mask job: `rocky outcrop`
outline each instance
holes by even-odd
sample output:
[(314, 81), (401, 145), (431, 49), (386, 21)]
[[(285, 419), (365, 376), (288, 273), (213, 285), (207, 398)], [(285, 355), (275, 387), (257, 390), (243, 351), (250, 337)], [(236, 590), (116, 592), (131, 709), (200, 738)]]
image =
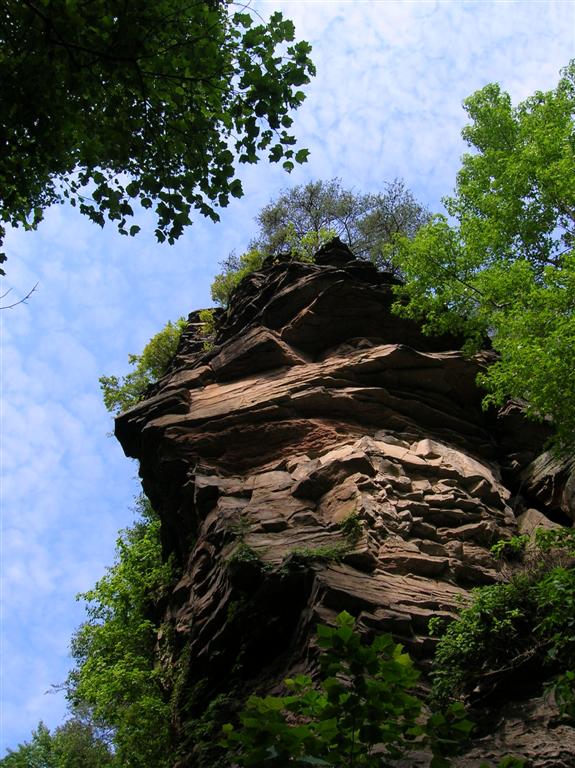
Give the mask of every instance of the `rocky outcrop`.
[[(314, 663), (313, 630), (318, 620), (330, 623), (343, 608), (358, 617), (359, 628), (368, 633), (391, 632), (426, 669), (434, 649), (427, 622), (432, 616), (451, 615), (473, 586), (491, 583), (502, 577), (488, 548), (496, 541), (517, 533), (517, 516), (531, 506), (537, 513), (545, 467), (537, 463), (544, 435), (523, 425), (516, 413), (506, 416), (512, 428), (505, 430), (483, 411), (475, 377), (490, 355), (465, 359), (455, 338), (423, 336), (418, 325), (391, 313), (394, 278), (355, 258), (342, 244), (332, 244), (311, 264), (291, 262), (270, 265), (241, 282), (228, 311), (218, 318), (219, 330), (213, 346), (206, 350), (197, 313), (193, 313), (171, 370), (144, 401), (117, 418), (116, 434), (127, 454), (138, 459), (144, 489), (161, 515), (165, 554), (175, 553), (183, 573), (164, 607), (164, 619), (175, 629), (178, 647), (186, 659), (180, 720), (196, 716), (216, 694), (231, 690), (272, 690), (287, 674)], [(484, 757), (514, 750), (514, 743), (501, 746), (502, 730), (484, 749)], [(561, 494), (549, 491), (561, 509), (572, 504), (572, 489), (568, 482)], [(575, 745), (561, 735), (561, 749), (575, 756)], [(530, 748), (517, 739), (518, 755)], [(521, 471), (527, 479), (517, 497)], [(546, 734), (549, 751), (554, 739)]]

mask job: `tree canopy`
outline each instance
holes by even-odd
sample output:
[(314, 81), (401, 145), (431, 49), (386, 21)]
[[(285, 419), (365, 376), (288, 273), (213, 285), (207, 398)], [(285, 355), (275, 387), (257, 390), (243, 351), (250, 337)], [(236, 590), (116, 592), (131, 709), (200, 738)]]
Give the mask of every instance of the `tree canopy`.
[(19, 745), (16, 750), (9, 750), (6, 756), (0, 760), (0, 767), (5, 768), (105, 768), (114, 764), (114, 757), (107, 743), (96, 732), (92, 725), (77, 719), (72, 719), (57, 727), (52, 734), (42, 721), (33, 732), (31, 740)]
[(383, 245), (389, 242), (398, 232), (410, 238), (429, 217), (427, 210), (417, 202), (402, 180), (398, 179), (384, 183), (382, 192), (367, 194), (344, 188), (340, 179), (335, 178), (327, 181), (318, 180), (284, 190), (280, 196), (262, 209), (256, 218), (259, 229), (258, 234), (250, 243), (250, 248), (260, 250), (267, 255), (284, 252), (293, 248), (294, 237), (301, 241), (307, 234), (328, 231), (344, 240), (358, 258), (370, 259), (383, 268), (389, 269), (393, 266), (384, 256)]
[(335, 178), (327, 181), (318, 180), (284, 190), (277, 199), (265, 206), (256, 217), (259, 232), (250, 242), (247, 251), (239, 256), (233, 253), (223, 262), (223, 272), (217, 275), (212, 286), (212, 297), (217, 303), (225, 305), (232, 290), (245, 275), (260, 267), (267, 256), (288, 255), (297, 260), (312, 260), (314, 252), (325, 242), (336, 235), (346, 242), (357, 257), (372, 260), (379, 268), (396, 272), (396, 267), (388, 256), (386, 247), (399, 233), (410, 239), (420, 227), (429, 220), (429, 213), (415, 198), (401, 179), (385, 183), (381, 192), (367, 194), (344, 188), (340, 179)]
[(528, 414), (539, 419), (551, 416), (561, 442), (574, 443), (575, 431), (575, 251), (575, 60), (565, 68), (555, 90), (538, 92), (514, 107), (509, 95), (496, 84), (487, 85), (463, 102), (471, 121), (462, 134), (472, 151), (463, 156), (454, 194), (443, 201), (448, 215), (437, 215), (412, 238), (398, 237), (388, 251), (407, 279), (397, 311), (423, 321), (428, 332), (453, 331), (465, 333), (471, 350), (489, 336), (500, 358), (481, 378), (489, 393), (486, 403), (500, 404), (509, 396), (525, 401)]
[(192, 208), (217, 221), (216, 208), (243, 194), (235, 163), (256, 163), (264, 150), (271, 162), (282, 161), (287, 171), (307, 158), (307, 149), (295, 150), (289, 112), (300, 106), (305, 97), (301, 89), (315, 72), (306, 41), (295, 42), (293, 23), (274, 12), (267, 23), (254, 23), (250, 13), (229, 13), (228, 4), (219, 0), (118, 0), (6, 0), (0, 26), (0, 245), (7, 225), (35, 228), (48, 205), (68, 199), (94, 222), (116, 221), (120, 233), (135, 235), (140, 227), (127, 224), (137, 205), (154, 211), (156, 239), (172, 243), (191, 222)]
[(141, 398), (148, 386), (161, 378), (166, 372), (177, 350), (181, 335), (186, 325), (186, 320), (182, 317), (173, 323), (169, 320), (162, 330), (153, 336), (144, 348), (141, 354), (128, 354), (128, 360), (133, 369), (120, 379), (116, 375), (106, 376), (101, 376), (99, 380), (103, 396), (103, 400), (107, 410), (116, 415), (136, 404)]
[(89, 721), (110, 729), (118, 764), (122, 766), (165, 768), (173, 763), (170, 723), (170, 686), (173, 681), (167, 680), (156, 656), (158, 645), (158, 627), (151, 618), (152, 609), (174, 574), (171, 561), (163, 562), (160, 539), (160, 522), (147, 499), (142, 494), (137, 501), (138, 521), (131, 527), (121, 532), (118, 539), (115, 562), (91, 590), (79, 596), (86, 601), (88, 618), (73, 636), (71, 648), (75, 665), (66, 684), (68, 698), (74, 712), (86, 713)]

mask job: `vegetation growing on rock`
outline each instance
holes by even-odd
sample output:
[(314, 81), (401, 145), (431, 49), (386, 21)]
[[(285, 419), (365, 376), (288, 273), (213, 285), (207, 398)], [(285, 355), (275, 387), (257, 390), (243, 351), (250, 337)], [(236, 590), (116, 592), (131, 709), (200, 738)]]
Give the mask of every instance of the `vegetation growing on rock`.
[[(292, 590), (289, 557), (319, 574), (312, 603), (292, 603), (290, 609), (316, 616), (342, 597), (351, 600), (376, 628), (388, 621), (415, 642), (421, 640), (421, 622), (434, 610), (447, 614), (468, 584), (498, 577), (486, 551), (498, 531), (514, 528), (508, 493), (493, 459), (494, 443), (474, 390), (475, 364), (445, 346), (414, 348), (423, 337), (414, 323), (388, 315), (392, 289), (369, 267), (360, 280), (328, 265), (318, 292), (306, 273), (308, 294), (289, 317), (289, 307), (258, 337), (260, 316), (246, 313), (251, 345), (211, 363), (211, 392), (201, 377), (185, 386), (193, 392), (194, 424), (186, 413), (170, 421), (170, 435), (159, 424), (144, 453), (139, 439), (126, 441), (172, 504), (175, 537), (194, 515), (204, 549), (191, 552), (179, 594), (166, 594), (175, 574), (162, 557), (159, 520), (143, 500), (143, 520), (119, 538), (117, 562), (85, 597), (89, 620), (76, 632), (72, 648), (76, 666), (67, 683), (72, 708), (111, 730), (113, 757), (121, 766), (167, 768), (196, 739), (203, 749), (214, 734), (248, 655), (244, 638), (239, 653), (222, 647), (222, 640), (253, 629), (243, 617), (257, 614), (257, 598), (265, 595), (265, 577), (277, 576), (266, 600), (276, 603), (275, 587), (285, 578), (284, 599)], [(516, 216), (496, 230), (490, 199), (512, 203), (500, 169), (515, 170), (507, 145), (500, 148), (491, 129), (493, 120), (518, 132), (517, 156), (543, 143), (541, 123), (551, 109), (550, 127), (564, 132), (566, 104), (572, 106), (571, 69), (555, 93), (544, 94), (513, 111), (506, 96), (490, 86), (468, 102), (476, 126), (467, 133), (480, 152), (465, 161), (452, 211), (459, 224), (435, 218), (409, 240), (399, 238), (391, 247), (407, 277), (402, 313), (414, 317), (425, 311), (429, 328), (463, 331), (472, 342), (490, 332), (502, 355), (497, 372), (507, 364), (501, 322), (534, 310), (543, 327), (536, 346), (562, 332), (567, 348), (572, 348), (572, 233), (567, 222), (560, 236), (535, 217), (528, 232)], [(307, 675), (292, 680), (288, 697), (249, 698), (238, 728), (226, 728), (226, 739), (239, 765), (377, 765), (399, 757), (425, 734), (439, 767), (452, 746), (452, 729), (465, 735), (469, 729), (460, 704), (430, 716), (426, 735), (418, 722), (423, 705), (411, 692), (417, 676), (411, 661), (385, 633), (368, 646), (357, 637), (350, 615), (341, 613), (334, 628), (320, 627), (320, 643), (324, 648), (319, 686)], [(504, 583), (482, 587), (444, 632), (435, 659), (434, 696), (441, 706), (488, 693), (508, 674), (542, 662), (565, 718), (575, 718), (574, 669), (575, 580), (570, 562), (544, 562)], [(185, 321), (180, 320), (155, 336), (140, 355), (129, 356), (135, 371), (122, 378), (102, 377), (106, 407), (119, 413), (140, 400), (150, 382), (166, 373)], [(305, 230), (302, 240), (279, 216), (278, 243), (306, 258), (312, 239), (325, 237), (328, 230)], [(552, 413), (553, 394), (563, 382), (569, 409), (572, 378), (561, 362), (544, 400), (530, 399), (531, 414)], [(558, 550), (575, 557), (573, 531), (541, 534), (537, 540), (540, 555)], [(370, 562), (355, 569), (340, 562), (365, 532)], [(433, 254), (437, 287), (413, 288), (425, 252)], [(253, 250), (227, 277), (225, 301), (244, 270), (261, 264), (264, 251)], [(267, 354), (275, 342), (275, 362), (257, 360), (266, 376), (254, 379), (252, 366), (262, 340)], [(269, 617), (278, 637), (297, 630), (281, 623), (286, 606), (281, 600)], [(521, 212), (529, 199), (545, 192), (548, 179), (542, 178), (515, 201)], [(126, 413), (118, 422), (138, 438), (147, 425)], [(521, 559), (525, 538), (499, 545), (500, 553)], [(237, 539), (226, 561), (218, 562), (219, 544), (228, 545), (230, 529)], [(564, 169), (563, 143), (557, 156), (551, 147), (545, 161)], [(215, 317), (209, 311), (198, 317), (209, 337)], [(277, 455), (288, 442), (297, 443), (297, 457)], [(194, 668), (195, 652), (209, 670), (202, 679)], [(254, 642), (258, 676), (264, 646)], [(352, 295), (357, 318), (350, 317), (344, 300)], [(175, 615), (185, 639), (176, 649)], [(487, 174), (493, 187), (474, 197)], [(208, 701), (206, 688), (229, 685)], [(261, 558), (276, 546), (276, 566)], [(410, 594), (402, 605), (397, 595), (407, 583)], [(514, 302), (524, 288), (533, 303)], [(49, 743), (40, 728), (32, 742)], [(441, 260), (456, 255), (451, 273)], [(431, 644), (426, 636), (417, 649), (424, 654)], [(512, 337), (518, 351), (528, 335)], [(255, 681), (246, 674), (242, 696)], [(527, 162), (524, 156), (515, 175), (521, 178)], [(308, 345), (312, 351), (306, 358), (295, 352)], [(378, 437), (372, 425), (392, 429)], [(219, 764), (221, 754), (198, 765)], [(337, 518), (343, 504), (354, 512)], [(221, 457), (236, 440), (231, 459)], [(298, 537), (311, 546), (293, 548)], [(105, 765), (111, 752), (98, 753)], [(248, 395), (240, 379), (249, 377)], [(290, 538), (275, 538), (289, 528)], [(567, 251), (558, 252), (557, 236)]]
[(162, 377), (166, 372), (176, 352), (181, 335), (186, 325), (186, 318), (179, 318), (174, 324), (170, 320), (164, 328), (153, 337), (144, 348), (141, 354), (130, 354), (127, 359), (134, 369), (120, 379), (116, 376), (103, 376), (99, 379), (105, 406), (110, 412), (117, 414), (136, 404), (141, 398), (148, 386)]
[(381, 269), (394, 271), (394, 264), (385, 256), (386, 248), (398, 233), (410, 238), (430, 217), (424, 206), (417, 202), (402, 180), (397, 179), (385, 184), (382, 193), (366, 194), (343, 188), (339, 178), (326, 181), (319, 180), (287, 189), (257, 214), (258, 234), (251, 240), (247, 251), (239, 256), (233, 253), (222, 263), (223, 272), (217, 275), (212, 285), (212, 299), (219, 304), (226, 307), (232, 291), (246, 275), (260, 268), (267, 257), (288, 258), (298, 261), (313, 261), (314, 253), (335, 235), (345, 241), (356, 257), (369, 260)]
[(467, 352), (474, 352), (488, 338), (500, 357), (479, 378), (488, 393), (484, 405), (501, 405), (511, 397), (524, 401), (527, 414), (539, 421), (551, 416), (559, 443), (565, 447), (575, 440), (575, 373), (571, 362), (575, 348), (575, 212), (575, 122), (575, 61), (564, 69), (556, 90), (536, 94), (514, 107), (509, 96), (495, 84), (487, 85), (464, 102), (472, 122), (461, 133), (473, 152), (463, 156), (454, 196), (444, 198), (447, 215), (430, 216), (400, 181), (394, 181), (380, 195), (366, 195), (343, 189), (338, 179), (314, 182), (288, 190), (265, 207), (257, 217), (259, 232), (244, 255), (228, 257), (212, 286), (213, 300), (226, 306), (232, 289), (249, 273), (261, 267), (266, 255), (294, 253), (294, 259), (309, 259), (305, 239), (320, 242), (333, 233), (345, 239), (357, 257), (370, 259), (381, 268), (400, 274), (405, 284), (397, 288), (396, 312), (421, 322), (428, 333), (461, 333), (467, 340)]
[(410, 238), (430, 217), (423, 205), (418, 202), (402, 180), (398, 179), (385, 183), (381, 192), (367, 194), (344, 188), (339, 179), (313, 181), (285, 190), (277, 199), (270, 202), (257, 214), (258, 233), (249, 246), (269, 255), (284, 254), (294, 249), (294, 241), (301, 241), (311, 234), (317, 237), (323, 232), (329, 232), (346, 242), (357, 258), (368, 259), (382, 269), (394, 268), (384, 255), (385, 245), (391, 242), (398, 233)]
[[(211, 286), (211, 297), (220, 306), (227, 307), (233, 290), (237, 287), (244, 277), (261, 268), (270, 254), (259, 244), (253, 243), (248, 251), (238, 256), (232, 253), (222, 264), (224, 271), (216, 275)], [(327, 228), (322, 228), (317, 231), (309, 231), (299, 237), (292, 226), (286, 228), (284, 245), (288, 247), (289, 258), (294, 261), (313, 262), (314, 253), (325, 243), (333, 237), (334, 231)]]
[(537, 93), (514, 107), (509, 96), (494, 83), (486, 86), (464, 101), (471, 122), (462, 133), (472, 152), (463, 156), (454, 195), (444, 199), (448, 217), (438, 214), (411, 239), (399, 236), (388, 252), (403, 273), (406, 284), (396, 290), (402, 301), (396, 307), (403, 315), (421, 320), (430, 333), (453, 331), (465, 334), (472, 349), (488, 335), (501, 358), (487, 369), (480, 381), (490, 391), (485, 403), (502, 404), (509, 396), (523, 399), (530, 415), (541, 420), (550, 414), (561, 442), (573, 444), (575, 437), (575, 306), (575, 59), (565, 68), (555, 90)]
[(427, 745), (433, 754), (432, 768), (443, 768), (451, 764), (446, 757), (466, 741), (472, 727), (461, 705), (454, 705), (444, 713), (435, 712), (422, 724), (423, 701), (413, 693), (419, 675), (410, 658), (390, 635), (379, 635), (368, 644), (354, 630), (354, 619), (345, 611), (337, 616), (335, 627), (317, 625), (318, 644), (321, 649), (319, 681), (303, 674), (283, 682), (289, 693), (285, 696), (249, 697), (240, 716), (240, 726), (224, 725), (224, 742), (230, 750), (234, 762), (241, 766), (280, 766), (288, 763), (296, 768), (311, 765), (342, 768), (380, 768), (408, 755), (413, 748)]
[(573, 667), (573, 655), (575, 650), (575, 574), (572, 565), (575, 554), (575, 529), (562, 528), (554, 530), (538, 530), (533, 543), (526, 547), (525, 537), (518, 537), (494, 549), (504, 557), (511, 555), (513, 569), (509, 582), (490, 585), (473, 590), (469, 604), (463, 607), (457, 620), (441, 628), (441, 621), (434, 620), (431, 626), (441, 633), (432, 675), (435, 700), (441, 704), (464, 696), (481, 701), (510, 679), (518, 680), (522, 676), (526, 685), (547, 679), (549, 687), (554, 690), (563, 714), (573, 720), (575, 716), (575, 671)]

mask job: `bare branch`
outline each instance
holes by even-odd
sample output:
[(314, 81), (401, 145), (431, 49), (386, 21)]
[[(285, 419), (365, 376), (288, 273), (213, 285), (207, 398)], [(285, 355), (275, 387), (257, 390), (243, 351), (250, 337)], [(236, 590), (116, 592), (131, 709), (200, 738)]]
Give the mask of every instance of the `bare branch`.
[[(36, 290), (38, 286), (37, 282), (33, 287), (24, 297), (13, 303), (9, 305), (4, 306), (0, 306), (0, 310), (10, 309), (22, 304), (26, 303), (30, 297)], [(8, 295), (12, 289), (7, 290), (0, 298), (1, 299)]]

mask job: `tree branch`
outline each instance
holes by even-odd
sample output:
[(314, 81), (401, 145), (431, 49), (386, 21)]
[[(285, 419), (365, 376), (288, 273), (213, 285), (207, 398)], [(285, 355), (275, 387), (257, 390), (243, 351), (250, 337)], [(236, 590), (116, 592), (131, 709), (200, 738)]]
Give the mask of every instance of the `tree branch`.
[[(38, 286), (37, 282), (33, 287), (24, 297), (13, 303), (5, 306), (0, 306), (0, 310), (10, 309), (22, 304), (26, 303), (30, 297), (36, 290)], [(10, 289), (0, 296), (0, 300), (5, 298), (9, 294), (12, 289)]]

